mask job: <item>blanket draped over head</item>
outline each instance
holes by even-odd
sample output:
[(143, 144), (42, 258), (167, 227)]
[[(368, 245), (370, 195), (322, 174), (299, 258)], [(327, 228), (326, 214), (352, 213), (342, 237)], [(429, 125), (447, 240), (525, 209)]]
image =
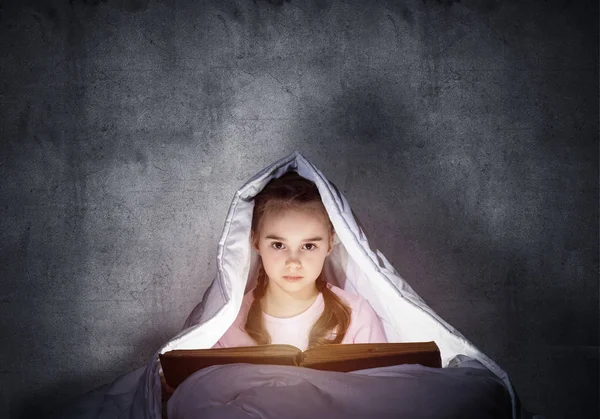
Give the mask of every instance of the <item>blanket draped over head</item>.
[(141, 377), (129, 414), (131, 419), (161, 419), (161, 389), (158, 355), (174, 349), (199, 349), (212, 347), (234, 321), (239, 312), (244, 294), (252, 288), (259, 260), (250, 243), (250, 230), (254, 203), (253, 198), (270, 180), (278, 177), (291, 170), (315, 183), (336, 233), (334, 249), (326, 259), (323, 270), (327, 278), (332, 284), (366, 298), (380, 318), (389, 342), (435, 341), (440, 349), (443, 367), (447, 367), (454, 357), (464, 355), (477, 360), (502, 380), (511, 396), (513, 418), (518, 419), (519, 402), (508, 376), (498, 365), (479, 350), (460, 333), (438, 316), (399, 275), (383, 254), (371, 245), (343, 195), (322, 173), (299, 153), (294, 152), (260, 171), (236, 192), (227, 215), (217, 254), (217, 273), (202, 300), (189, 315), (182, 331), (168, 342), (157, 352)]

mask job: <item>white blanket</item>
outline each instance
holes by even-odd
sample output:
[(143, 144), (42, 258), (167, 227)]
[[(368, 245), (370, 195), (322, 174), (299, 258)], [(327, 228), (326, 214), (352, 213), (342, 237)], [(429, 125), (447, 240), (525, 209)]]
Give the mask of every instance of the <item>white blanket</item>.
[[(250, 247), (250, 229), (253, 206), (252, 198), (273, 178), (278, 177), (289, 170), (295, 170), (302, 176), (313, 181), (318, 188), (324, 205), (336, 231), (336, 241), (333, 252), (327, 257), (324, 268), (327, 278), (335, 285), (366, 298), (381, 319), (387, 337), (390, 342), (435, 341), (440, 348), (443, 366), (447, 367), (461, 357), (466, 356), (482, 365), (502, 383), (510, 398), (512, 419), (524, 418), (518, 398), (506, 373), (492, 360), (480, 351), (461, 334), (437, 315), (399, 275), (381, 252), (372, 247), (343, 195), (324, 175), (300, 154), (295, 152), (269, 166), (257, 174), (237, 191), (229, 209), (217, 253), (217, 273), (203, 299), (188, 317), (182, 332), (164, 345), (155, 355), (141, 376), (135, 389), (127, 390), (129, 384), (119, 388), (119, 383), (130, 383), (125, 380), (117, 382), (110, 388), (123, 396), (118, 399), (121, 419), (160, 419), (162, 410), (158, 355), (173, 349), (210, 348), (233, 322), (239, 311), (244, 293), (253, 286), (253, 279), (258, 267), (258, 257)], [(316, 374), (319, 384), (312, 387), (304, 383), (302, 388), (314, 395), (307, 403), (322, 403), (332, 397), (333, 383), (321, 378), (334, 376)], [(370, 389), (356, 376), (358, 387), (342, 383), (358, 404), (371, 407), (379, 405), (375, 398), (370, 399), (360, 396)], [(429, 394), (432, 404), (422, 404), (423, 414), (439, 408), (437, 417), (441, 417), (447, 392)], [(172, 403), (184, 406), (197, 400), (202, 403), (202, 395), (186, 392), (186, 383)], [(411, 385), (419, 385), (432, 375), (420, 375)], [(100, 412), (116, 411), (116, 407), (103, 404)], [(398, 394), (409, 389), (399, 381)], [(232, 370), (213, 370), (199, 374), (213, 374)], [(205, 379), (202, 385), (209, 388), (211, 383)], [(129, 397), (129, 404), (125, 405), (125, 397)], [(188, 385), (201, 385), (193, 381)]]

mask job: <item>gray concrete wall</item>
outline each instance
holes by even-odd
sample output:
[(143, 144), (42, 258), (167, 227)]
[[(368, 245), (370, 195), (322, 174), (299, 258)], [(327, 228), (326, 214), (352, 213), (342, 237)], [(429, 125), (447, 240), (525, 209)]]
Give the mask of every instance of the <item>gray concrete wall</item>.
[(0, 11), (1, 88), (1, 260), (0, 329), (4, 337), (0, 352), (0, 418), (37, 417), (58, 404), (146, 363), (158, 347), (176, 332), (215, 274), (216, 246), (233, 193), (258, 170), (294, 150), (300, 151), (343, 191), (372, 240), (429, 305), (508, 372), (525, 406), (551, 419), (598, 417), (598, 66), (597, 2), (441, 1), (172, 1), (28, 1), (3, 2)]

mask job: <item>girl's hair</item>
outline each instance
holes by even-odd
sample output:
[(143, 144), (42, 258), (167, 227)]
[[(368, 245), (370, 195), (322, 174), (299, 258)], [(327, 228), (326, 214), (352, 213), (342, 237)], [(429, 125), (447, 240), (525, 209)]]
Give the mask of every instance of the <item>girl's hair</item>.
[[(251, 230), (253, 238), (253, 246), (258, 247), (258, 240), (264, 218), (288, 209), (300, 209), (314, 212), (318, 215), (324, 216), (329, 227), (330, 234), (334, 233), (333, 227), (315, 184), (309, 180), (292, 171), (270, 181), (254, 198), (254, 206)], [(328, 288), (326, 279), (322, 271), (316, 281), (317, 290), (322, 293), (324, 301), (324, 311), (310, 330), (308, 347), (337, 343), (341, 343), (349, 327), (351, 316), (351, 309), (344, 301)], [(261, 300), (266, 293), (269, 279), (261, 262), (257, 279), (257, 285), (253, 291), (254, 299), (247, 316), (245, 329), (249, 336), (258, 344), (271, 344), (271, 338), (263, 323)], [(333, 340), (326, 337), (332, 333), (334, 334)]]

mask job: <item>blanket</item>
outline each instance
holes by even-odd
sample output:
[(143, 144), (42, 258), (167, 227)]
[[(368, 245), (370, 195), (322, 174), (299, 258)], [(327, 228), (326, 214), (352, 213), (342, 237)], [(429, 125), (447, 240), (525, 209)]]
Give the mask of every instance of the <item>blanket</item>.
[[(238, 415), (263, 413), (269, 415), (288, 407), (294, 412), (312, 405), (325, 407), (329, 403), (336, 408), (329, 412), (343, 411), (346, 417), (364, 413), (366, 408), (391, 415), (395, 412), (411, 412), (409, 417), (441, 417), (446, 408), (450, 412), (467, 411), (469, 400), (477, 400), (476, 408), (502, 415), (504, 394), (495, 384), (501, 383), (510, 400), (510, 416), (514, 419), (530, 417), (522, 408), (509, 378), (505, 371), (430, 308), (398, 273), (383, 254), (370, 243), (364, 230), (340, 190), (300, 153), (295, 152), (266, 167), (245, 183), (235, 194), (228, 211), (223, 232), (217, 246), (217, 272), (201, 301), (188, 316), (182, 331), (159, 349), (139, 376), (139, 381), (133, 386), (130, 380), (118, 380), (109, 389), (118, 396), (101, 401), (97, 418), (118, 417), (124, 419), (161, 419), (162, 411), (159, 354), (176, 349), (211, 348), (234, 321), (240, 309), (244, 294), (253, 287), (260, 260), (249, 244), (254, 196), (272, 179), (292, 170), (315, 183), (336, 233), (334, 247), (323, 268), (328, 280), (338, 287), (364, 297), (378, 314), (389, 342), (435, 341), (440, 349), (443, 368), (438, 373), (411, 367), (359, 373), (342, 377), (334, 374), (297, 371), (292, 374), (286, 369), (269, 370), (273, 375), (264, 375), (266, 371), (246, 366), (215, 368), (200, 373), (180, 388), (168, 406), (175, 416), (190, 417), (198, 408), (206, 417), (215, 416), (218, 409), (234, 409)], [(446, 370), (465, 357), (478, 363), (485, 371), (485, 375)], [(240, 383), (259, 383), (246, 389), (236, 387), (235, 395), (228, 391), (227, 385), (219, 385), (219, 377), (228, 376), (232, 385), (240, 378), (232, 379), (234, 372), (248, 374)], [(306, 407), (291, 395), (296, 393), (305, 395)], [(284, 399), (293, 404), (280, 406), (274, 401)], [(282, 397), (265, 397), (272, 390)], [(212, 406), (213, 400), (221, 400), (221, 406)], [(265, 387), (265, 382), (282, 384)], [(418, 407), (410, 401), (422, 400)], [(385, 392), (387, 384), (393, 392)], [(409, 381), (404, 374), (412, 374)], [(380, 374), (393, 374), (384, 378)]]
[(343, 373), (313, 370), (299, 367), (239, 364), (215, 366), (199, 371), (188, 378), (175, 392), (168, 403), (168, 419), (191, 419), (195, 418), (212, 419), (257, 419), (310, 419), (318, 417), (334, 419), (400, 418), (423, 419), (509, 419), (511, 415), (510, 397), (501, 380), (485, 368), (430, 368), (417, 365), (402, 365)]

